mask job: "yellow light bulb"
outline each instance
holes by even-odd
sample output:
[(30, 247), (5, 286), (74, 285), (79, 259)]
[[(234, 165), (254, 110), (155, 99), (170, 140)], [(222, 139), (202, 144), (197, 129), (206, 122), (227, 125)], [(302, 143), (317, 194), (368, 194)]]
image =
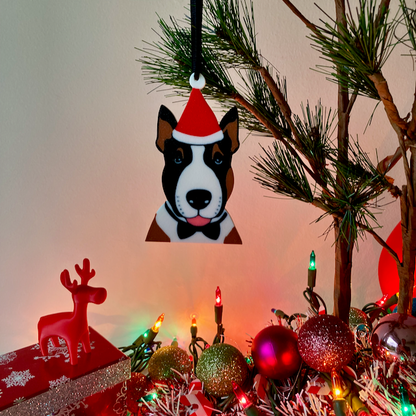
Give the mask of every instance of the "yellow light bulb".
[(152, 329), (152, 331), (156, 333), (158, 332), (161, 325), (164, 319), (164, 313), (162, 313), (157, 320), (151, 329)]

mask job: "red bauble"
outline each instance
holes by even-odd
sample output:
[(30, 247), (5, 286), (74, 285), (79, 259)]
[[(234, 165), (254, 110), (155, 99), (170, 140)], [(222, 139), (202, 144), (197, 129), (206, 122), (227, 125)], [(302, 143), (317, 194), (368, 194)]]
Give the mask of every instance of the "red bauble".
[[(385, 248), (383, 248), (380, 255), (378, 268), (379, 282), (381, 290), (384, 295), (388, 293), (388, 299), (399, 291), (399, 277), (396, 263), (392, 256), (388, 252)], [(401, 256), (403, 244), (402, 239), (401, 223), (399, 222), (388, 237), (386, 241), (387, 244), (398, 253), (401, 262)], [(413, 297), (416, 297), (416, 286), (413, 292)]]
[(393, 313), (384, 317), (379, 321), (372, 334), (371, 341), (373, 351), (376, 358), (391, 362), (399, 360), (404, 361), (412, 365), (416, 363), (416, 318), (405, 314)]
[(293, 375), (299, 368), (302, 361), (297, 348), (297, 336), (295, 332), (282, 326), (278, 325), (265, 328), (257, 334), (252, 344), (252, 356), (256, 367), (261, 375), (273, 379), (283, 380)]
[(354, 337), (347, 324), (339, 318), (332, 315), (321, 315), (309, 319), (301, 328), (299, 332), (298, 343), (299, 352), (304, 361), (311, 367), (316, 370), (322, 372), (331, 372), (332, 369), (338, 369), (349, 363), (355, 350), (354, 341)]

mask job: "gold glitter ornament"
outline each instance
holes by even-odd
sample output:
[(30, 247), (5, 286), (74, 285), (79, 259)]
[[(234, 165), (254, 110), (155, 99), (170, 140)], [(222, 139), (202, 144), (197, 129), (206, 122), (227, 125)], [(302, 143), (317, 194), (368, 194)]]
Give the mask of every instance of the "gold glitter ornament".
[(353, 307), (351, 307), (349, 313), (349, 326), (351, 331), (354, 331), (355, 328), (360, 325), (365, 325), (369, 326), (371, 325), (366, 314), (361, 310), (357, 308)]
[(245, 360), (241, 352), (233, 346), (228, 344), (215, 344), (203, 351), (198, 361), (196, 369), (196, 375), (204, 384), (205, 390), (210, 394), (217, 397), (227, 396), (233, 392), (232, 381), (241, 386), (245, 381), (248, 375), (248, 368)]
[(189, 356), (184, 350), (176, 346), (166, 346), (157, 350), (150, 359), (148, 365), (148, 373), (153, 382), (174, 380), (178, 378), (178, 374), (171, 370), (173, 369), (182, 374), (189, 374), (192, 370), (192, 364)]

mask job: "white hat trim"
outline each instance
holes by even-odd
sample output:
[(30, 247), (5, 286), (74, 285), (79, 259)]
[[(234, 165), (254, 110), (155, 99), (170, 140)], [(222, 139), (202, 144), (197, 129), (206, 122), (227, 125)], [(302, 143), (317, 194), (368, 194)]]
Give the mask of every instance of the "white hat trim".
[(220, 130), (210, 135), (206, 136), (198, 136), (190, 135), (177, 131), (175, 128), (172, 133), (172, 137), (180, 142), (192, 145), (202, 145), (211, 144), (222, 140), (224, 136), (222, 131)]

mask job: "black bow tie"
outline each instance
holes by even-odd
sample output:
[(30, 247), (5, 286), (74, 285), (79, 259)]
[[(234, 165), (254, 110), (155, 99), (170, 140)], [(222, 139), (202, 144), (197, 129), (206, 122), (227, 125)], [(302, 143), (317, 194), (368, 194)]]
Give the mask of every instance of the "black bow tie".
[(167, 205), (166, 206), (167, 212), (178, 222), (177, 231), (178, 237), (182, 240), (190, 237), (197, 232), (201, 232), (208, 238), (213, 240), (217, 240), (220, 236), (221, 228), (220, 224), (226, 217), (228, 213), (224, 213), (220, 219), (215, 222), (211, 222), (203, 226), (195, 226), (187, 222), (181, 220), (177, 218), (177, 217)]

